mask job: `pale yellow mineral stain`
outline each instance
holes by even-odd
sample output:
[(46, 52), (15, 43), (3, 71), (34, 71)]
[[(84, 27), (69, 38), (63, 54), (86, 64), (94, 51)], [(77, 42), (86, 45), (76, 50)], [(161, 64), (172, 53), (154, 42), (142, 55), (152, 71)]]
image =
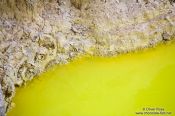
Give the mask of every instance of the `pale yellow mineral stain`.
[(8, 114), (7, 116), (137, 116), (135, 113), (138, 111), (143, 111), (142, 109), (146, 107), (159, 108), (163, 108), (169, 112), (175, 113), (175, 92), (174, 94), (175, 86), (175, 42), (167, 45), (161, 45), (155, 48), (136, 53), (131, 53), (112, 58), (86, 57), (76, 60), (68, 65), (60, 66), (56, 66), (45, 73), (42, 74), (24, 87), (18, 88), (15, 96), (13, 101), (16, 105)]

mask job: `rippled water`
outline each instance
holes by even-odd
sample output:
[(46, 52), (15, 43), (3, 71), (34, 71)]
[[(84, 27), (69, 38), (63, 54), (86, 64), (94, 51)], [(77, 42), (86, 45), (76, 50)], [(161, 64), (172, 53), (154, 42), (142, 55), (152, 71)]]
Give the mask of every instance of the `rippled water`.
[[(8, 114), (8, 116), (142, 116), (135, 113), (154, 112), (163, 111), (163, 108), (165, 113), (172, 113), (174, 116), (175, 110), (175, 42), (167, 45), (159, 45), (158, 47), (147, 50), (141, 52), (122, 55), (118, 57), (112, 58), (86, 57), (76, 60), (68, 65), (60, 66), (56, 66), (47, 72), (42, 74), (24, 87), (19, 88), (14, 99), (13, 100), (16, 105)], [(151, 116), (156, 116), (154, 115), (148, 115)]]

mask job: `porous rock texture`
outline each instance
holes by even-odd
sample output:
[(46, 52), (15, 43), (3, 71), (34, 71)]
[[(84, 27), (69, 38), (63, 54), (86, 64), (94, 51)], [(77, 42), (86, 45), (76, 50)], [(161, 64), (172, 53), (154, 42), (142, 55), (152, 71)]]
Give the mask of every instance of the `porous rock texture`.
[(162, 41), (167, 41), (172, 39), (175, 34), (175, 8), (173, 0), (0, 0), (0, 78), (2, 93), (0, 90), (0, 111), (3, 116), (3, 111), (7, 112), (11, 105), (12, 98), (15, 93), (15, 87), (23, 85), (26, 81), (30, 80), (35, 76), (46, 70), (54, 64), (63, 64), (67, 63), (76, 56), (83, 54), (106, 56), (110, 56), (128, 52), (153, 46)]

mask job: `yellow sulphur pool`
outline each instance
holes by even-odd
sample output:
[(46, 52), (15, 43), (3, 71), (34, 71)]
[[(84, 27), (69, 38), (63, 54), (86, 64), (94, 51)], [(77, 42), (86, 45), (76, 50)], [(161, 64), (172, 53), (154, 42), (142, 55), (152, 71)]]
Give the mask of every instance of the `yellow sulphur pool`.
[[(24, 87), (19, 87), (13, 101), (16, 105), (8, 114), (7, 116), (140, 116), (144, 115), (155, 116), (175, 116), (175, 42), (167, 45), (163, 45), (136, 53), (125, 54), (118, 57), (111, 58), (85, 57), (77, 60), (67, 65), (54, 67), (45, 73), (42, 74)], [(163, 114), (155, 114), (159, 112)]]

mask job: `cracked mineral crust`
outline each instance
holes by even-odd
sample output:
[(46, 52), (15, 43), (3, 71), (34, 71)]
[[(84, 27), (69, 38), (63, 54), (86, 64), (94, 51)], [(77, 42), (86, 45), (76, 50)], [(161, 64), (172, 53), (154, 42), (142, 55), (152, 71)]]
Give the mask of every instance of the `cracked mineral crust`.
[(174, 0), (41, 0), (0, 0), (0, 80), (1, 84), (0, 95), (0, 113), (2, 116), (12, 107), (12, 99), (15, 94), (15, 87), (24, 85), (26, 81), (30, 80), (35, 76), (39, 74), (55, 64), (65, 64), (75, 57), (81, 54), (85, 54), (105, 56), (110, 56), (128, 52), (153, 46), (162, 41), (170, 41), (174, 38), (175, 32), (175, 8)]

